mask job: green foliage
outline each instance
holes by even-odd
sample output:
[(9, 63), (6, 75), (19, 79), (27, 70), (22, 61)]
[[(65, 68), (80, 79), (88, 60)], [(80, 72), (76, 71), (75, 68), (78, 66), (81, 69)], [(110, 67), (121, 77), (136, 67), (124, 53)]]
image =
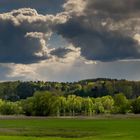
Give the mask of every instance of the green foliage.
[(136, 114), (139, 114), (140, 112), (140, 95), (137, 99), (133, 100), (131, 104), (132, 108), (132, 112)]
[(124, 80), (108, 79), (101, 78), (103, 79), (97, 79), (85, 80), (77, 82), (70, 83), (48, 82), (39, 81), (33, 82), (34, 81), (26, 82), (22, 82), (18, 81), (12, 82), (6, 82), (0, 83), (0, 100), (0, 114), (24, 114), (30, 116), (48, 116), (52, 115), (57, 116), (65, 116), (69, 115), (72, 116), (79, 115), (83, 115), (92, 116), (93, 114), (110, 113), (119, 113), (124, 114), (130, 112), (136, 113), (140, 113), (140, 97), (136, 99), (136, 97), (140, 96), (140, 82), (128, 81)]
[(83, 101), (83, 109), (86, 115), (91, 116), (92, 116), (93, 108), (94, 107), (92, 99), (88, 97), (89, 98), (84, 98)]
[(124, 114), (128, 112), (129, 112), (130, 108), (130, 105), (128, 100), (124, 94), (120, 93), (121, 94), (117, 94), (114, 96), (114, 100), (115, 104), (113, 112), (115, 113), (119, 113)]
[(66, 98), (63, 96), (59, 96), (57, 99), (56, 103), (57, 107), (57, 116), (60, 116), (62, 114), (63, 116), (67, 115), (64, 113), (66, 113), (67, 103)]
[(41, 91), (43, 92), (36, 92), (33, 97), (30, 97), (24, 100), (23, 100), (16, 102), (5, 101), (1, 99), (0, 100), (0, 114), (4, 115), (23, 114), (24, 114), (28, 116), (71, 116), (80, 115), (93, 116), (94, 114), (113, 113), (120, 114), (124, 114), (130, 112), (136, 113), (140, 113), (140, 97), (132, 101), (127, 99), (122, 93), (118, 94), (116, 94), (113, 99), (111, 96), (107, 96), (95, 98), (87, 97), (82, 98), (82, 97), (74, 95), (69, 95), (66, 97), (62, 96), (57, 96), (56, 94), (46, 91), (47, 92)]
[(28, 116), (34, 115), (35, 114), (34, 111), (34, 107), (33, 109), (34, 105), (34, 98), (32, 97), (30, 97), (25, 100), (21, 101), (22, 106), (23, 110), (23, 113)]
[(104, 108), (105, 113), (110, 113), (112, 110), (114, 105), (114, 101), (112, 97), (110, 96), (105, 96), (101, 98), (101, 101)]
[(57, 96), (49, 92), (36, 92), (33, 97), (27, 98), (27, 99), (23, 101), (22, 106), (23, 104), (23, 110), (26, 115), (45, 116), (53, 115), (58, 116), (63, 115), (61, 116), (70, 115), (68, 116), (83, 115), (92, 116), (95, 112), (96, 114), (105, 113), (111, 113), (113, 109), (114, 112), (112, 113), (126, 113), (128, 110), (128, 101), (125, 96), (121, 94), (117, 94), (114, 98), (114, 99), (110, 96), (106, 96), (99, 98), (94, 98), (88, 97), (84, 98), (74, 95), (68, 95), (68, 97), (61, 96)]
[(20, 114), (22, 113), (22, 106), (21, 108), (20, 103), (16, 102), (9, 102), (3, 101), (3, 102), (0, 106), (0, 113), (3, 115), (12, 115), (17, 114), (15, 115)]
[(99, 79), (95, 79), (85, 80), (77, 82), (69, 83), (49, 82), (38, 81), (32, 82), (34, 81), (26, 82), (22, 82), (18, 81), (12, 82), (6, 82), (0, 83), (0, 98), (4, 99), (5, 100), (16, 101), (21, 99), (25, 99), (29, 97), (32, 97), (36, 91), (41, 91), (56, 92), (62, 95), (64, 94), (66, 96), (73, 94), (82, 97), (93, 97), (95, 98), (104, 96), (109, 95), (113, 96), (117, 93), (123, 93), (128, 99), (135, 98), (139, 96), (140, 96), (140, 81), (135, 81), (137, 82), (131, 81), (122, 80), (110, 79), (101, 78)]
[(70, 115), (74, 116), (77, 111), (77, 113), (81, 112), (82, 104), (82, 98), (75, 95), (69, 95), (67, 98), (67, 109), (69, 113), (69, 115)]
[(94, 109), (96, 114), (105, 113), (105, 111), (104, 107), (102, 103), (102, 99), (100, 98), (96, 98), (94, 106)]
[(36, 92), (33, 97), (29, 98), (23, 102), (23, 109), (26, 115), (41, 116), (48, 116), (53, 114), (56, 110), (55, 109), (57, 108), (55, 108), (57, 104), (57, 97), (52, 94), (53, 93), (47, 92)]

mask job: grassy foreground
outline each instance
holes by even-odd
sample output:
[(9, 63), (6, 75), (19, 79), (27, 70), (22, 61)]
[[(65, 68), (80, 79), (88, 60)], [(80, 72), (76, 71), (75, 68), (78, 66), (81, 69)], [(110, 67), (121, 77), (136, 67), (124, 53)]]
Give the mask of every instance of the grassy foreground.
[(126, 140), (135, 140), (140, 139), (140, 118), (109, 118), (84, 119), (86, 118), (72, 119), (68, 118), (62, 119), (40, 118), (8, 118), (6, 119), (0, 119), (0, 140), (31, 140)]

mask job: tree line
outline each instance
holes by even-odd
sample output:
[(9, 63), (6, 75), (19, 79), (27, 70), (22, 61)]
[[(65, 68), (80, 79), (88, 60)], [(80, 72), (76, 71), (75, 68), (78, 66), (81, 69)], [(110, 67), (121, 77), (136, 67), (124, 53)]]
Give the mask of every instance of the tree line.
[(115, 96), (115, 94), (122, 93), (129, 99), (134, 99), (140, 96), (140, 81), (132, 81), (112, 79), (100, 78), (98, 79), (94, 79), (84, 80), (77, 82), (68, 83), (60, 82), (54, 82), (34, 81), (30, 81), (24, 82), (20, 81), (10, 82), (4, 82), (0, 83), (0, 98), (4, 100), (14, 101), (18, 101), (22, 99), (25, 99), (29, 97), (32, 97), (36, 91), (43, 91), (56, 92), (57, 94), (67, 96), (73, 94), (77, 96), (84, 97), (92, 97), (96, 98), (109, 95), (110, 96)]
[(125, 95), (122, 93), (115, 94), (113, 97), (109, 95), (101, 97), (96, 98), (90, 97), (82, 97), (74, 95), (62, 96), (64, 95), (59, 95), (53, 92), (43, 91), (38, 91), (31, 97), (18, 101), (14, 102), (0, 99), (0, 114), (5, 115), (12, 115), (16, 114), (18, 115), (20, 114), (30, 116), (80, 116), (78, 115), (87, 116), (92, 116), (96, 114), (120, 114), (133, 113), (137, 114), (140, 113), (140, 97), (134, 98), (136, 99), (127, 99)]

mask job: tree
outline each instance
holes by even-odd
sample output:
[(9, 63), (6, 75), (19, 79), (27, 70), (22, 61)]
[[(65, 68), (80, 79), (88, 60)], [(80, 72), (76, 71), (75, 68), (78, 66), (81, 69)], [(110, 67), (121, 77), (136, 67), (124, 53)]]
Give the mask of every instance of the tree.
[(34, 107), (33, 107), (35, 111), (35, 115), (38, 116), (47, 116), (56, 114), (57, 108), (56, 109), (57, 101), (56, 103), (57, 99), (57, 96), (54, 96), (52, 93), (48, 92), (36, 92), (34, 96)]
[(21, 105), (22, 103), (23, 112), (25, 115), (30, 116), (34, 116), (35, 114), (34, 110), (35, 112), (34, 107), (34, 99), (35, 98), (31, 97), (26, 98), (28, 99), (22, 100)]
[(114, 81), (110, 82), (112, 81), (106, 81), (105, 84), (106, 89), (108, 94), (111, 95), (113, 95), (115, 91), (113, 90), (115, 90), (114, 87)]
[(74, 116), (75, 114), (75, 105), (76, 95), (69, 95), (67, 98), (67, 108), (69, 112), (70, 117), (71, 116)]
[(114, 113), (119, 113), (123, 114), (127, 113), (130, 109), (129, 101), (128, 100), (124, 94), (122, 93), (118, 93), (120, 94), (116, 94), (114, 97), (114, 103), (115, 101), (114, 106), (113, 114)]
[(83, 109), (86, 115), (91, 116), (92, 116), (93, 111), (93, 107), (94, 107), (92, 99), (89, 97), (85, 98), (83, 98)]
[(140, 112), (140, 95), (137, 99), (133, 100), (131, 104), (132, 108), (132, 112), (136, 114), (139, 114)]
[(102, 101), (102, 99), (100, 98), (96, 98), (95, 101), (94, 106), (94, 110), (96, 114), (104, 113), (105, 111)]
[(32, 82), (22, 82), (24, 83), (21, 82), (17, 87), (16, 91), (17, 90), (18, 97), (19, 95), (20, 99), (27, 99), (25, 98), (29, 97), (33, 96), (33, 94), (35, 91), (35, 87)]
[(60, 116), (61, 112), (62, 113), (64, 117), (66, 115), (67, 101), (65, 97), (63, 96), (59, 96), (57, 99), (57, 104), (56, 102), (57, 106), (57, 116)]
[(44, 116), (55, 115), (57, 111), (57, 96), (54, 96), (52, 93), (48, 92), (36, 92), (33, 97), (27, 98), (24, 103), (26, 105), (23, 105), (23, 106), (25, 113), (25, 114), (39, 116)]
[(78, 114), (82, 112), (82, 102), (83, 98), (78, 96), (76, 96), (74, 103), (74, 105), (75, 113), (79, 113)]
[(2, 105), (0, 107), (0, 113), (3, 115), (8, 115), (21, 114), (22, 112), (22, 108), (18, 102), (10, 102), (4, 101)]
[(78, 96), (74, 95), (69, 95), (67, 98), (67, 109), (69, 113), (69, 115), (75, 116), (76, 113), (80, 113), (82, 108), (82, 98)]
[(101, 101), (105, 111), (105, 113), (110, 113), (113, 108), (114, 104), (114, 99), (110, 96), (105, 96), (101, 98)]

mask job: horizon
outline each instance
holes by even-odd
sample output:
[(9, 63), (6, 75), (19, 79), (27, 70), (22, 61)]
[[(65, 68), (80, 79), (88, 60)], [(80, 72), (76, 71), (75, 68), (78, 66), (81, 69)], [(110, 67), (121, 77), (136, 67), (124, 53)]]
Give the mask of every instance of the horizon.
[(82, 81), (86, 81), (95, 80), (96, 81), (97, 80), (98, 81), (103, 80), (107, 81), (105, 80), (109, 80), (113, 81), (114, 80), (121, 81), (136, 82), (140, 82), (140, 80), (133, 80), (125, 79), (121, 78), (123, 79), (111, 78), (103, 78), (99, 77), (97, 78), (83, 79), (82, 79), (75, 81), (57, 81), (53, 80), (55, 81), (51, 80), (53, 81), (49, 80), (51, 81), (45, 80), (12, 80), (0, 81), (0, 83), (15, 82), (42, 82), (46, 83), (44, 82), (57, 83), (77, 83)]

